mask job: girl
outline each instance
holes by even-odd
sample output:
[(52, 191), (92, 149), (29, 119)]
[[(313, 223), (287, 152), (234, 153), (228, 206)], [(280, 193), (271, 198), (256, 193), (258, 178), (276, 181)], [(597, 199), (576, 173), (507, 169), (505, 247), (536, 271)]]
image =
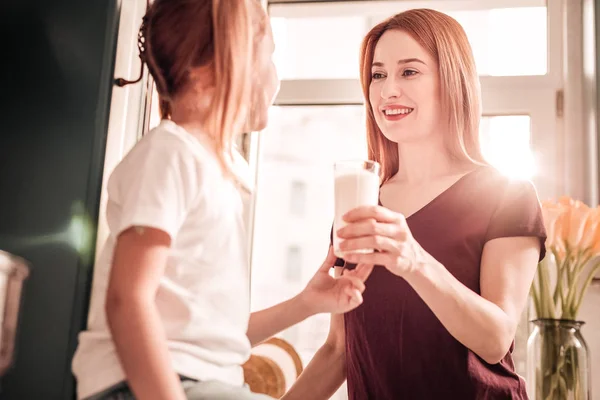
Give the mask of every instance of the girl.
[(163, 120), (134, 147), (113, 172), (109, 182), (107, 212), (110, 234), (95, 271), (88, 330), (82, 333), (73, 363), (80, 399), (111, 399), (136, 398), (145, 400), (212, 399), (266, 399), (244, 388), (242, 364), (249, 358), (250, 347), (317, 312), (343, 313), (361, 304), (364, 277), (355, 273), (334, 280), (328, 273), (336, 258), (330, 254), (302, 293), (290, 300), (267, 310), (250, 315), (247, 242), (244, 213), (248, 187), (242, 157), (231, 149), (237, 133), (265, 128), (268, 109), (279, 86), (272, 59), (274, 46), (267, 17), (257, 0), (155, 0), (147, 11), (140, 33), (141, 58), (148, 66), (157, 86)]
[(328, 399), (346, 378), (351, 400), (448, 399), (527, 400), (524, 381), (515, 372), (511, 354), (516, 328), (526, 301), (537, 264), (544, 255), (545, 233), (537, 193), (530, 182), (509, 181), (485, 162), (479, 147), (480, 92), (473, 55), (463, 28), (451, 17), (433, 10), (415, 9), (396, 15), (374, 27), (364, 39), (361, 54), (361, 77), (367, 112), (367, 133), (370, 157), (382, 164), (382, 185), (380, 191), (380, 206), (357, 208), (344, 217), (350, 223), (338, 232), (342, 251), (372, 247), (378, 251), (371, 254), (349, 254), (337, 264), (348, 270), (361, 263), (355, 270), (372, 269), (362, 306), (342, 316), (333, 316), (329, 338), (284, 399)]

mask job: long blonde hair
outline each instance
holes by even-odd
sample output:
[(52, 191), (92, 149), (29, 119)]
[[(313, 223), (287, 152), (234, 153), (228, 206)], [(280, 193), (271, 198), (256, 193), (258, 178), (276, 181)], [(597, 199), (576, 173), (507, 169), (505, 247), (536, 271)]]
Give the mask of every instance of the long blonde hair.
[(381, 176), (383, 183), (398, 172), (399, 157), (397, 144), (389, 140), (384, 136), (376, 123), (370, 101), (369, 90), (371, 82), (371, 71), (375, 48), (382, 35), (389, 30), (401, 30), (408, 34), (435, 59), (439, 67), (440, 89), (442, 110), (446, 114), (449, 131), (446, 137), (446, 146), (452, 157), (476, 164), (487, 164), (481, 152), (479, 141), (479, 122), (481, 114), (481, 105), (479, 81), (471, 48), (465, 32), (459, 23), (448, 15), (429, 9), (412, 9), (396, 15), (380, 23), (370, 30), (364, 39), (361, 47), (360, 64), (360, 75), (365, 101), (367, 119), (366, 123), (369, 158), (381, 164)]
[(215, 140), (217, 155), (224, 170), (230, 171), (225, 156), (230, 156), (234, 138), (250, 116), (253, 87), (251, 76), (256, 55), (257, 45), (266, 32), (267, 17), (258, 0), (155, 0), (148, 9), (140, 29), (141, 55), (156, 83), (162, 118), (171, 118), (171, 101), (186, 88), (190, 81), (190, 69), (206, 66), (210, 71), (214, 92), (207, 113), (205, 128)]

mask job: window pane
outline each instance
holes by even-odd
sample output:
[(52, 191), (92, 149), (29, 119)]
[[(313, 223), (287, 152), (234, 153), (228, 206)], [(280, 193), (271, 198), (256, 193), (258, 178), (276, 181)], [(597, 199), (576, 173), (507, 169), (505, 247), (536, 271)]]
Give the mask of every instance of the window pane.
[(531, 138), (531, 126), (530, 117), (525, 115), (519, 115), (517, 116), (486, 116), (482, 117), (480, 127), (480, 137), (482, 150), (487, 160), (498, 169), (508, 176), (516, 178), (530, 179), (534, 177), (536, 172), (535, 162), (530, 144)]
[(275, 44), (274, 60), (281, 79), (336, 79), (357, 78), (359, 74), (359, 55), (361, 42), (369, 27), (367, 18), (363, 17), (283, 18), (275, 18), (271, 18)]
[(450, 12), (446, 13), (455, 18), (463, 27), (468, 37), (472, 47), (479, 75), (500, 76), (543, 75), (547, 73), (547, 11), (546, 7), (511, 8)]
[[(271, 18), (276, 46), (275, 59), (281, 79), (334, 79), (355, 78), (359, 76), (359, 60), (360, 42), (372, 25), (390, 16), (375, 14), (371, 6), (362, 15), (352, 16), (340, 16), (280, 17), (275, 15)], [(484, 9), (457, 11), (438, 10), (450, 15), (459, 21), (465, 30), (472, 46), (479, 74), (494, 76), (543, 75), (547, 73), (547, 7), (520, 7), (518, 8)], [(399, 12), (405, 9), (400, 1), (397, 8)], [(345, 4), (340, 2), (339, 7), (343, 8)], [(427, 6), (427, 1), (423, 1), (423, 6)], [(312, 7), (309, 3), (302, 7)], [(286, 6), (280, 5), (279, 10)]]
[[(359, 106), (346, 106), (272, 107), (269, 126), (261, 135), (261, 147), (254, 226), (252, 261), (252, 309), (256, 310), (271, 306), (296, 294), (303, 288), (316, 271), (326, 256), (329, 243), (329, 235), (333, 219), (333, 163), (342, 158), (366, 158), (366, 143), (364, 129), (364, 107)], [(306, 365), (326, 339), (329, 326), (329, 315), (317, 315), (284, 332), (281, 336), (291, 342)], [(347, 399), (346, 390), (343, 386), (333, 400)]]

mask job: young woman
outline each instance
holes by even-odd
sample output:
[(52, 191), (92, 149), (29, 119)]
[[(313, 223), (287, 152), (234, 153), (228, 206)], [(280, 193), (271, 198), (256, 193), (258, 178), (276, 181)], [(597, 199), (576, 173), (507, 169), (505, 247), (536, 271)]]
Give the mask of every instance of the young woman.
[(434, 10), (418, 9), (401, 13), (375, 26), (364, 39), (361, 55), (361, 76), (367, 112), (367, 133), (370, 157), (382, 164), (381, 206), (357, 208), (344, 217), (350, 223), (339, 231), (342, 251), (374, 247), (377, 251), (371, 254), (350, 254), (338, 263), (343, 269), (372, 270), (361, 306), (343, 316), (332, 316), (330, 336), (284, 399), (327, 399), (347, 379), (350, 400), (449, 399), (527, 399), (525, 383), (515, 372), (511, 354), (516, 328), (525, 304), (538, 261), (544, 256), (545, 233), (537, 193), (530, 182), (511, 181), (486, 164), (479, 148), (480, 91), (472, 52), (464, 31), (454, 19)]
[(110, 235), (95, 271), (88, 330), (82, 333), (73, 364), (80, 399), (131, 399), (155, 400), (202, 399), (241, 400), (267, 398), (252, 393), (244, 386), (242, 364), (249, 358), (250, 347), (317, 312), (343, 313), (361, 304), (365, 277), (353, 272), (335, 280), (328, 272), (336, 260), (331, 253), (302, 293), (290, 300), (267, 310), (250, 315), (247, 242), (244, 212), (248, 189), (244, 175), (247, 166), (233, 148), (234, 136), (245, 131), (262, 129), (279, 84), (272, 60), (274, 46), (268, 19), (257, 0), (154, 0), (146, 15), (140, 33), (141, 55), (157, 85), (163, 121), (137, 144), (116, 168), (109, 181), (107, 213)]

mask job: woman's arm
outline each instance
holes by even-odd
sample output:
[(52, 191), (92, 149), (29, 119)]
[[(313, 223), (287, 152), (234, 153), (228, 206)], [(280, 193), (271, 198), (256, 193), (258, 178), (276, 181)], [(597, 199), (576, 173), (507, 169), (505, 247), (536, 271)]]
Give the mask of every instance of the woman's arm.
[[(291, 388), (282, 398), (284, 400), (303, 400), (307, 399), (316, 400), (325, 400), (330, 398), (338, 389), (342, 384), (346, 378), (345, 345), (345, 331), (343, 315), (334, 313), (331, 317), (330, 329), (329, 334), (324, 344), (317, 352), (298, 379)], [(336, 268), (336, 276), (340, 276), (342, 268)]]
[[(515, 336), (517, 325), (525, 305), (540, 254), (540, 243), (538, 237), (508, 237), (494, 239), (487, 242), (483, 251), (480, 273), (480, 285), (481, 295), (474, 292), (459, 281), (441, 264), (419, 246), (414, 239), (409, 239), (401, 244), (394, 244), (384, 239), (380, 239), (377, 248), (385, 251), (369, 255), (350, 255), (346, 257), (348, 262), (371, 262), (386, 266), (391, 272), (404, 278), (413, 288), (453, 337), (490, 364), (496, 364), (505, 357)], [(351, 247), (363, 248), (367, 244), (358, 239)], [(373, 241), (367, 245), (373, 246)]]
[(412, 235), (404, 217), (390, 210), (378, 207), (360, 207), (348, 213), (346, 219), (351, 223), (337, 232), (344, 240), (340, 245), (343, 250), (373, 248), (379, 251), (371, 254), (348, 254), (346, 262), (385, 266), (391, 272), (404, 278), (420, 296), (450, 333), (460, 342), (490, 364), (498, 363), (507, 353), (516, 333), (516, 328), (527, 299), (540, 254), (540, 238), (532, 236), (520, 237), (500, 237), (487, 241), (484, 247), (480, 268), (480, 295), (469, 289), (458, 280), (440, 263), (422, 248)]
[(540, 243), (538, 238), (530, 237), (495, 238), (485, 244), (481, 265), (480, 280), (481, 296), (460, 283), (443, 265), (432, 259), (404, 277), (434, 313), (449, 332), (460, 342), (490, 364), (496, 364), (505, 357), (515, 336), (518, 323), (525, 306), (540, 254)]
[(171, 240), (168, 234), (160, 230), (148, 228), (130, 228), (122, 233), (117, 239), (107, 293), (105, 309), (109, 327), (114, 340), (120, 361), (127, 377), (128, 383), (137, 398), (151, 400), (174, 399), (186, 399), (180, 380), (172, 367), (165, 333), (154, 302), (155, 296), (159, 281), (164, 272)]

